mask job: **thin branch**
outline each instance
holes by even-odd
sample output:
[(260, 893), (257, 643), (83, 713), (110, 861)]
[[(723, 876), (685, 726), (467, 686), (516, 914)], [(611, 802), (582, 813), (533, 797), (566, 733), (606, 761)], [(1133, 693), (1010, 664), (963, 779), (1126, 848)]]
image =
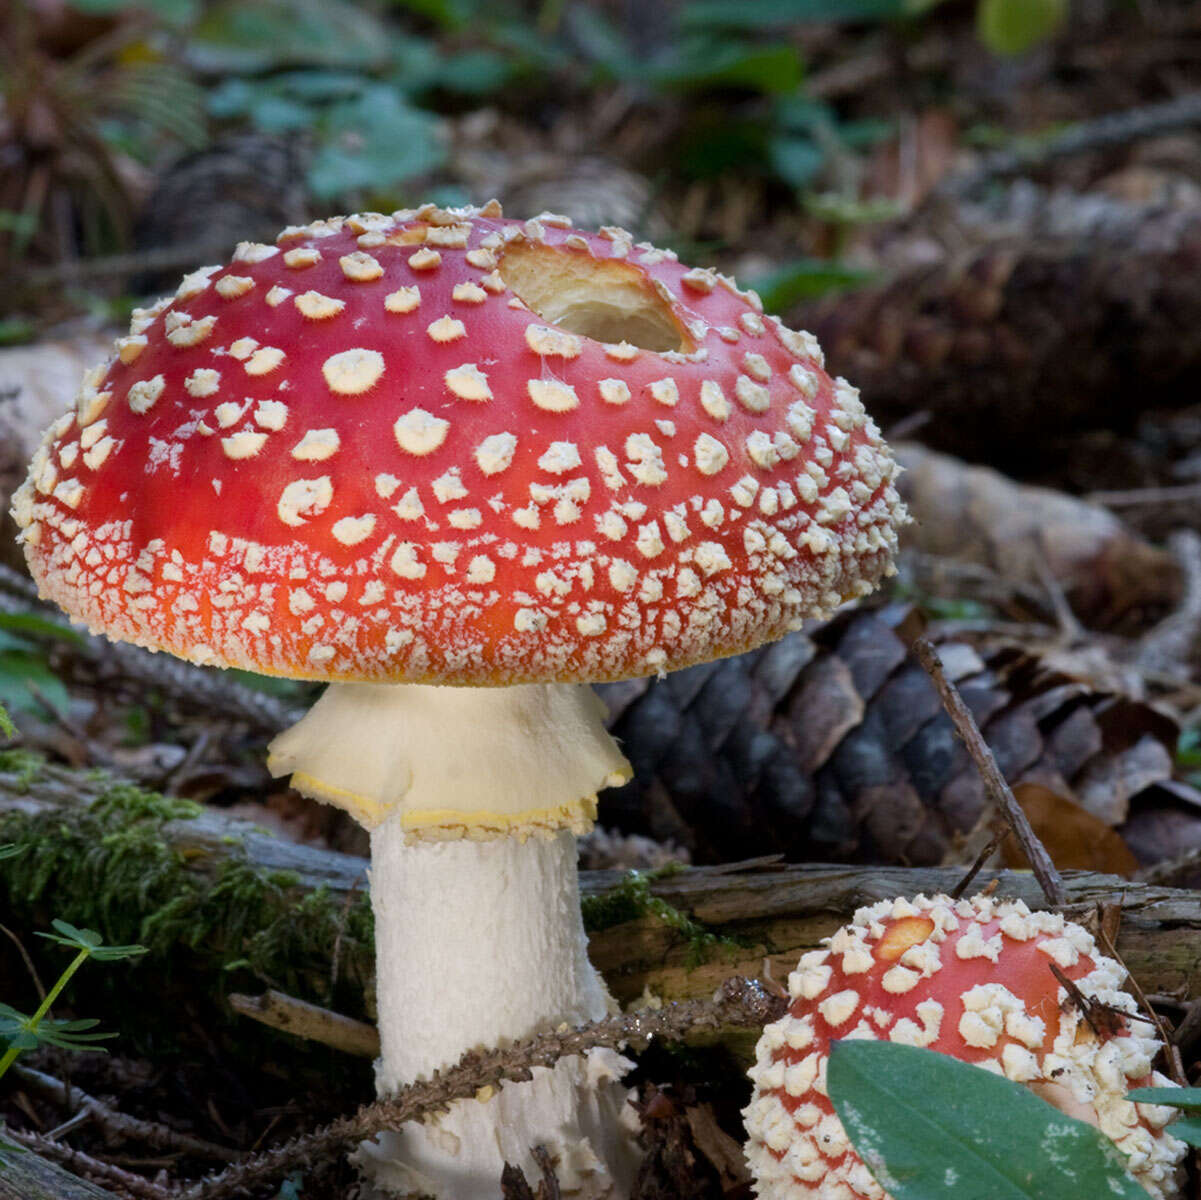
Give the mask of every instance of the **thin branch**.
[(925, 636), (919, 636), (911, 643), (914, 653), (935, 684), (947, 712), (981, 774), (987, 792), (1011, 828), (1049, 902), (1055, 906), (1066, 905), (1067, 897), (1061, 877), (1045, 848), (1035, 833), (999, 768), (972, 715), (955, 686), (946, 676), (936, 650)]
[(369, 1058), (378, 1057), (380, 1047), (378, 1031), (375, 1026), (296, 998), (273, 989), (257, 996), (232, 994), (227, 998), (231, 1008), (238, 1013), (267, 1026), (307, 1040), (315, 1041), (347, 1054)]
[(310, 1135), (299, 1137), (240, 1163), (181, 1192), (176, 1200), (219, 1200), (245, 1196), (252, 1188), (274, 1181), (302, 1162), (334, 1154), (386, 1130), (391, 1130), (460, 1099), (473, 1097), (481, 1087), (529, 1080), (533, 1067), (549, 1067), (565, 1056), (582, 1054), (595, 1047), (624, 1048), (629, 1042), (646, 1043), (655, 1038), (676, 1041), (692, 1030), (733, 1025), (759, 1027), (779, 1016), (785, 1005), (756, 982), (737, 976), (725, 982), (716, 999), (679, 1002), (657, 1010), (641, 1010), (583, 1025), (571, 1030), (547, 1032), (504, 1049), (468, 1052), (453, 1067), (403, 1088), (389, 1098), (361, 1107), (355, 1115), (341, 1118)]
[(165, 1125), (136, 1118), (123, 1113), (84, 1091), (57, 1078), (16, 1062), (11, 1069), (16, 1077), (29, 1087), (68, 1109), (77, 1109), (76, 1115), (87, 1115), (108, 1133), (140, 1142), (152, 1148), (228, 1162), (238, 1157), (237, 1151), (173, 1129)]
[(1102, 918), (1101, 905), (1097, 902), (1097, 937), (1103, 950), (1121, 966), (1126, 973), (1127, 981), (1138, 1003), (1149, 1020), (1154, 1026), (1163, 1045), (1171, 1076), (1178, 1086), (1187, 1087), (1189, 1082), (1185, 1074), (1179, 1047), (1171, 1036), (1161, 1016), (1151, 1005), (1137, 979), (1126, 965), (1109, 935)]

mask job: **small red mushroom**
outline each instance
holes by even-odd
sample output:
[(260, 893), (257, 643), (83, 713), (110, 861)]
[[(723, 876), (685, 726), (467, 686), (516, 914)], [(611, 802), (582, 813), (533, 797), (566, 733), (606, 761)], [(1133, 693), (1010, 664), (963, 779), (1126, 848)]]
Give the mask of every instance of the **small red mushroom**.
[[(1174, 1110), (1125, 1100), (1133, 1088), (1171, 1083), (1150, 1065), (1162, 1046), (1122, 985), (1126, 971), (1098, 950), (1091, 933), (1057, 913), (1031, 912), (1025, 904), (978, 896), (970, 900), (919, 897), (884, 901), (857, 911), (851, 923), (824, 941), (827, 948), (804, 954), (788, 981), (791, 1004), (785, 1016), (765, 1028), (750, 1075), (756, 1088), (744, 1115), (748, 1134), (747, 1155), (762, 1200), (800, 1200), (813, 1194), (825, 1200), (888, 1200), (888, 1196), (853, 1149), (825, 1089), (830, 1042), (841, 1038), (884, 1040), (933, 1049), (1024, 1084), (1062, 1111), (1097, 1126), (1127, 1155), (1127, 1168), (1156, 1200), (1171, 1200), (1178, 1195), (1178, 1168), (1188, 1148), (1165, 1128)], [(1079, 990), (1070, 995), (1055, 971)]]

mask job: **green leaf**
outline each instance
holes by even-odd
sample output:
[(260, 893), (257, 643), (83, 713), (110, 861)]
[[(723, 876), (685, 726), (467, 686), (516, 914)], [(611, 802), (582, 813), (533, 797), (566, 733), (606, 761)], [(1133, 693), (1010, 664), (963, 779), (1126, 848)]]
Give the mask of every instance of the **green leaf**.
[(0, 845), (0, 861), (10, 858), (16, 857), (24, 851), (26, 847), (10, 843)]
[(682, 8), (680, 23), (686, 28), (714, 27), (745, 30), (771, 29), (803, 22), (840, 23), (900, 17), (907, 12), (906, 0), (694, 0)]
[(1192, 1147), (1201, 1148), (1201, 1116), (1189, 1116), (1178, 1119), (1171, 1124), (1169, 1132)]
[(69, 705), (69, 695), (64, 685), (52, 672), (38, 653), (5, 647), (4, 640), (12, 635), (1, 635), (0, 640), (0, 701), (10, 709), (31, 712), (44, 712), (39, 696), (59, 712), (65, 712)]
[(660, 86), (686, 90), (696, 90), (717, 87), (743, 88), (768, 94), (792, 93), (799, 86), (803, 72), (797, 51), (789, 45), (758, 46), (706, 37), (692, 37), (682, 42), (662, 61), (650, 68), (650, 79)]
[(832, 1043), (828, 1072), (829, 1095), (855, 1149), (894, 1200), (1100, 1200), (1148, 1200), (1148, 1195), (1126, 1171), (1124, 1156), (1110, 1140), (1088, 1124), (1062, 1114), (1023, 1087), (987, 1071), (929, 1050), (886, 1042), (849, 1040)]
[(10, 739), (15, 737), (17, 732), (7, 710), (0, 704), (0, 735)]
[(0, 631), (8, 631), (45, 637), (67, 642), (73, 645), (82, 645), (86, 639), (81, 632), (56, 619), (48, 618), (32, 613), (0, 613)]
[(387, 29), (364, 8), (339, 0), (222, 0), (206, 8), (187, 43), (184, 57), (199, 71), (250, 73), (303, 65), (368, 69), (386, 64), (389, 44)]
[(484, 95), (498, 91), (509, 81), (513, 74), (513, 66), (504, 56), (492, 50), (476, 49), (451, 55), (430, 72), (429, 85), (465, 95)]
[(805, 136), (782, 135), (771, 139), (768, 145), (769, 160), (776, 175), (794, 188), (802, 188), (811, 183), (820, 170), (825, 160), (825, 150)]
[(768, 312), (781, 313), (798, 303), (818, 297), (833, 291), (862, 285), (872, 276), (861, 268), (821, 259), (802, 258), (787, 262), (766, 275), (750, 279), (750, 285), (760, 296)]
[(1133, 1090), (1127, 1094), (1126, 1099), (1138, 1103), (1145, 1103), (1175, 1107), (1183, 1109), (1201, 1109), (1201, 1087), (1145, 1087)]
[(1067, 0), (980, 0), (977, 12), (977, 31), (982, 42), (995, 53), (1003, 55), (1017, 55), (1025, 52), (1052, 36), (1065, 20), (1068, 10)]
[(352, 101), (335, 106), (324, 125), (324, 143), (316, 153), (308, 171), (308, 185), (315, 195), (325, 199), (360, 190), (383, 190), (411, 176), (433, 170), (442, 160), (445, 152), (435, 137), (435, 124), (431, 115), (407, 105), (394, 89), (377, 84)]
[(135, 944), (125, 945), (105, 945), (99, 933), (89, 929), (80, 929), (61, 919), (54, 919), (51, 924), (56, 933), (38, 932), (37, 935), (62, 946), (84, 952), (97, 961), (117, 961), (138, 956), (147, 952), (147, 947)]

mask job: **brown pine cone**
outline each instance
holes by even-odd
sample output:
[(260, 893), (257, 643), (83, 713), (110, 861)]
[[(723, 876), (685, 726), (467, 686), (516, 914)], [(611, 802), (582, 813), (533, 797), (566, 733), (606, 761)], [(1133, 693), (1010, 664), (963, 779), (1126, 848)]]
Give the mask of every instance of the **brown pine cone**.
[[(933, 865), (946, 860), (989, 807), (978, 772), (952, 728), (929, 677), (908, 654), (899, 632), (912, 610), (897, 605), (853, 611), (752, 653), (675, 672), (661, 680), (626, 681), (597, 688), (612, 710), (611, 726), (635, 770), (633, 782), (601, 796), (602, 823), (681, 844), (699, 864), (782, 852), (788, 859)], [(1171, 779), (1175, 723), (1147, 704), (1108, 692), (1052, 669), (1026, 648), (1002, 642), (977, 650), (968, 641), (935, 637), (949, 677), (956, 682), (1009, 782), (1038, 782), (1116, 826), (1126, 819), (1132, 800)]]

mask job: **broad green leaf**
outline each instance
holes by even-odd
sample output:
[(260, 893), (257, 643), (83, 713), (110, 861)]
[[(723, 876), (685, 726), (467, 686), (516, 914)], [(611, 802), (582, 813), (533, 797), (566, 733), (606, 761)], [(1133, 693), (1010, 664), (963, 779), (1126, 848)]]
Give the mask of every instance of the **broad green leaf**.
[(74, 645), (82, 645), (85, 640), (84, 634), (59, 620), (41, 616), (35, 613), (0, 613), (0, 630), (46, 637), (68, 642)]
[(795, 304), (821, 296), (829, 292), (861, 285), (870, 278), (870, 274), (862, 269), (827, 260), (804, 258), (785, 263), (766, 275), (751, 279), (750, 284), (760, 295), (768, 312), (782, 313)]
[(44, 712), (40, 697), (60, 712), (65, 712), (69, 705), (70, 697), (64, 685), (52, 672), (39, 654), (4, 647), (3, 639), (12, 635), (3, 635), (0, 630), (0, 702), (9, 709), (30, 712)]
[(769, 159), (775, 175), (794, 188), (802, 188), (811, 183), (818, 173), (825, 160), (825, 151), (806, 136), (786, 134), (771, 138), (768, 147)]
[(795, 49), (787, 45), (756, 46), (708, 37), (692, 37), (680, 43), (667, 58), (650, 68), (650, 77), (657, 85), (684, 90), (696, 90), (717, 87), (743, 88), (768, 94), (792, 93), (799, 85), (803, 74), (800, 59)]
[(1183, 1109), (1201, 1109), (1201, 1087), (1145, 1087), (1133, 1090), (1127, 1094), (1126, 1099), (1139, 1103), (1145, 1103), (1175, 1107)]
[(16, 736), (16, 729), (7, 711), (3, 705), (0, 705), (0, 736), (11, 739)]
[(450, 55), (439, 65), (435, 65), (428, 78), (428, 85), (467, 95), (485, 95), (500, 90), (513, 75), (513, 66), (508, 59), (495, 51), (484, 49), (477, 49)]
[(768, 29), (805, 22), (837, 23), (892, 18), (905, 15), (907, 8), (905, 0), (695, 0), (681, 8), (680, 23), (686, 27), (716, 27), (746, 30)]
[(221, 0), (205, 9), (185, 47), (185, 57), (194, 68), (207, 72), (252, 72), (303, 65), (368, 69), (386, 64), (389, 40), (385, 27), (364, 8), (339, 0)]
[(614, 78), (624, 78), (637, 73), (640, 64), (624, 34), (599, 9), (587, 4), (572, 4), (565, 11), (565, 23), (573, 41), (585, 57)]
[(1065, 20), (1068, 10), (1067, 0), (980, 0), (977, 12), (977, 30), (982, 41), (993, 52), (1004, 55), (1017, 55), (1025, 52), (1053, 35)]
[(1126, 1172), (1124, 1156), (1110, 1140), (1088, 1124), (1062, 1114), (1023, 1087), (987, 1071), (929, 1050), (886, 1042), (847, 1040), (832, 1044), (828, 1072), (828, 1093), (855, 1149), (894, 1200), (1112, 1200), (1150, 1200), (1145, 1190)]
[(324, 126), (324, 143), (315, 155), (308, 172), (308, 185), (315, 195), (326, 199), (356, 191), (384, 190), (409, 177), (431, 170), (441, 162), (445, 152), (436, 137), (433, 117), (406, 104), (393, 88), (376, 84), (355, 99), (334, 107)]

